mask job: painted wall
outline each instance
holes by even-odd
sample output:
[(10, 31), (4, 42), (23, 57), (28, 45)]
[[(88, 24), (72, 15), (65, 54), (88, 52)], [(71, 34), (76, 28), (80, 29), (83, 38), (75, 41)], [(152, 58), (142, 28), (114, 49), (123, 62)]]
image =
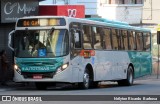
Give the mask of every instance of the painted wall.
[[(129, 23), (132, 24), (140, 24), (142, 19), (142, 6), (143, 8), (142, 0), (137, 0), (137, 4), (131, 4), (131, 0), (125, 0), (124, 3), (126, 4), (119, 4), (122, 3), (122, 0), (111, 0), (111, 4), (104, 4), (102, 3), (107, 1), (101, 0), (68, 0), (67, 3), (71, 5), (84, 5), (85, 7), (85, 15), (90, 15), (92, 17), (100, 17), (109, 19), (114, 20), (124, 21)], [(109, 3), (109, 0), (108, 1)], [(65, 2), (64, 3), (65, 5)]]
[(160, 23), (160, 0), (144, 0), (143, 15), (143, 23), (149, 23), (153, 24), (153, 23), (157, 24)]
[(48, 15), (57, 16), (55, 15), (62, 16), (66, 16), (70, 17), (83, 18), (85, 17), (85, 9), (84, 5), (40, 5), (39, 8), (39, 15), (44, 15), (42, 16), (47, 15)]
[(142, 19), (142, 6), (141, 4), (133, 5), (118, 5), (114, 4), (112, 5), (104, 5), (100, 7), (99, 8), (97, 12), (98, 12), (98, 15), (104, 18), (108, 18), (108, 19), (121, 21), (126, 22), (130, 24), (140, 24)]
[[(123, 21), (124, 22), (128, 22), (130, 24), (140, 24), (142, 19), (142, 10), (143, 4), (129, 4), (131, 3), (126, 4), (104, 4), (100, 3), (103, 1), (99, 0), (87, 0), (89, 1), (83, 0), (77, 0), (77, 4), (80, 4), (85, 5), (85, 14), (88, 15), (97, 15), (99, 17), (105, 18), (113, 20)], [(112, 3), (117, 3), (117, 1), (116, 0), (112, 0)], [(73, 0), (70, 0), (71, 5), (73, 2), (71, 1), (74, 1), (75, 4), (75, 1)], [(125, 3), (130, 2), (126, 0), (125, 0)], [(140, 0), (137, 2), (140, 3)]]

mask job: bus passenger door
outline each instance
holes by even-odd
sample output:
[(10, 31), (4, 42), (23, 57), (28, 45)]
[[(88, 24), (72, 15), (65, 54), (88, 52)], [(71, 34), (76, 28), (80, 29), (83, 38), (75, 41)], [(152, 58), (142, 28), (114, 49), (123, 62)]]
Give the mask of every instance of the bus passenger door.
[(71, 46), (70, 57), (71, 61), (72, 73), (72, 82), (78, 82), (79, 80), (79, 73), (81, 70), (80, 71), (82, 64), (81, 66), (82, 60), (81, 56), (80, 58), (80, 54), (81, 48), (80, 50), (81, 46), (81, 32), (78, 30), (72, 29), (71, 32), (71, 36), (70, 34), (71, 38)]

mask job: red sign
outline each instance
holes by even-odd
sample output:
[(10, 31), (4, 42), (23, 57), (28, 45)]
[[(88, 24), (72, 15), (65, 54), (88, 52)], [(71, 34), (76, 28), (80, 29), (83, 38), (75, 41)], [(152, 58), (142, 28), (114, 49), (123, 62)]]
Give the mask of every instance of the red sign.
[(79, 18), (85, 18), (85, 9), (84, 5), (40, 5), (39, 10), (39, 15), (42, 16), (65, 16)]
[(85, 58), (90, 58), (91, 56), (95, 56), (95, 51), (93, 50), (81, 50), (80, 55), (81, 56), (83, 56)]
[(42, 79), (42, 75), (33, 75), (33, 79)]

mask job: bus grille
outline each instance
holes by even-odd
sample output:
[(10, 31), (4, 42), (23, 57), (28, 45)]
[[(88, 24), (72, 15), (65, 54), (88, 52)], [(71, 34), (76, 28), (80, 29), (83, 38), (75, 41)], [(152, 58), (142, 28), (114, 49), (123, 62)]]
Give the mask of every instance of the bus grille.
[(21, 74), (25, 77), (23, 78), (33, 78), (34, 75), (42, 75), (42, 78), (53, 78), (53, 77), (55, 74), (55, 72), (51, 72), (43, 73), (34, 73), (24, 72)]

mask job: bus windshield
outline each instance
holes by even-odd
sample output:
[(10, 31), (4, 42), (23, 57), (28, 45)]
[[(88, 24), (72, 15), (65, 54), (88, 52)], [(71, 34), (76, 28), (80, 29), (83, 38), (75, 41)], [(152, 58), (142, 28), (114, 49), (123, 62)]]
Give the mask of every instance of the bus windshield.
[(18, 30), (15, 32), (14, 41), (15, 56), (18, 57), (31, 57), (29, 58), (36, 57), (58, 57), (66, 55), (69, 53), (69, 40), (68, 31), (65, 29), (55, 29), (51, 32), (50, 30)]

